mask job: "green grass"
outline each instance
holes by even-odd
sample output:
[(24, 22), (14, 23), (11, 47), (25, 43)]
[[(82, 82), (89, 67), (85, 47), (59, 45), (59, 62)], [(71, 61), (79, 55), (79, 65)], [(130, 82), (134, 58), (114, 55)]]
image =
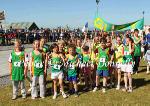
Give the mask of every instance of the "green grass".
[[(21, 97), (16, 100), (15, 101), (11, 100), (12, 93), (12, 89), (11, 85), (10, 85), (6, 87), (0, 88), (0, 106), (5, 106), (9, 105), (20, 106), (24, 105), (33, 106), (39, 106), (44, 105), (53, 106), (57, 105), (64, 106), (72, 106), (76, 105), (83, 106), (88, 106), (90, 105), (95, 106), (99, 105), (100, 106), (105, 105), (109, 105), (109, 106), (113, 105), (118, 106), (123, 105), (128, 106), (132, 105), (139, 106), (149, 106), (150, 104), (150, 75), (146, 75), (146, 69), (145, 64), (142, 60), (139, 70), (141, 71), (137, 74), (139, 75), (133, 75), (133, 86), (134, 88), (133, 93), (122, 92), (120, 89), (120, 91), (116, 91), (113, 87), (113, 89), (108, 89), (106, 93), (104, 95), (101, 90), (98, 91), (94, 93), (92, 92), (84, 92), (86, 93), (80, 92), (80, 96), (77, 98), (74, 97), (74, 95), (69, 96), (69, 98), (65, 99), (62, 98), (62, 96), (60, 96), (55, 100), (52, 99), (52, 95), (49, 94), (45, 99), (41, 99), (39, 98), (35, 100), (31, 100), (30, 94), (28, 93), (29, 97), (28, 95), (27, 99), (22, 99)], [(26, 84), (27, 88), (29, 87), (29, 84)], [(49, 82), (48, 87), (50, 87), (51, 83), (50, 84)]]

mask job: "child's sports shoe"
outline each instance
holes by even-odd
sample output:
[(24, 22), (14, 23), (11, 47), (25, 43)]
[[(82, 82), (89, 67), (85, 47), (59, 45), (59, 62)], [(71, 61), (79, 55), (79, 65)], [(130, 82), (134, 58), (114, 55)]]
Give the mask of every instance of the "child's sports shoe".
[(75, 92), (75, 97), (78, 97), (79, 96), (78, 92)]
[(44, 99), (46, 97), (42, 96), (41, 99)]
[(123, 92), (127, 92), (127, 88), (123, 88), (122, 90)]
[(62, 95), (64, 99), (68, 97), (67, 96), (65, 93), (62, 93)]
[(22, 99), (25, 99), (26, 97), (26, 95), (22, 95)]
[(105, 93), (106, 92), (106, 88), (102, 88), (102, 92)]
[(93, 90), (93, 92), (96, 92), (98, 89), (98, 87), (95, 87)]
[(132, 87), (129, 87), (128, 91), (129, 93), (133, 92)]
[(16, 100), (17, 98), (17, 96), (15, 95), (13, 95), (12, 100)]
[(35, 98), (36, 97), (32, 97), (30, 98), (34, 100)]
[(118, 85), (117, 84), (116, 90), (120, 90), (120, 86)]
[(58, 93), (54, 94), (53, 99), (56, 99), (57, 98), (57, 94)]
[(149, 74), (150, 72), (148, 71), (147, 70), (146, 74)]

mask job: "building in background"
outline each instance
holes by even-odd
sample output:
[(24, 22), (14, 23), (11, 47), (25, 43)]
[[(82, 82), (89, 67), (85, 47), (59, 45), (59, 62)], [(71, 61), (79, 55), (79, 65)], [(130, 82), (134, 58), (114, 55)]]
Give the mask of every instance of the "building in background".
[(3, 29), (7, 29), (6, 30), (11, 28), (14, 29), (20, 30), (25, 29), (32, 31), (33, 30), (38, 30), (39, 28), (35, 22), (18, 22), (16, 23), (10, 23), (12, 24), (5, 23), (1, 23)]

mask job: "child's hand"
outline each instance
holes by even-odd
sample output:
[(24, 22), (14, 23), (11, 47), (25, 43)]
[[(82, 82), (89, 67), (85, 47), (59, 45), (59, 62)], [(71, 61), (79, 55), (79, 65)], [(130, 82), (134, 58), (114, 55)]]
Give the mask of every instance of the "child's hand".
[(27, 78), (27, 74), (24, 74), (24, 77)]
[(95, 69), (94, 68), (94, 64), (91, 64), (91, 70)]
[(112, 62), (112, 60), (110, 60), (109, 63), (110, 65)]
[(33, 74), (31, 74), (30, 77), (31, 80), (33, 78)]

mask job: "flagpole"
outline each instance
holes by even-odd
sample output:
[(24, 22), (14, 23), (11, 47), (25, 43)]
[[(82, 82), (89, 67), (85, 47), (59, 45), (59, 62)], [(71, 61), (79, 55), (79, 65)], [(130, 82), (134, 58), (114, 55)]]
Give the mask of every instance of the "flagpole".
[(96, 15), (98, 16), (98, 3), (97, 6), (97, 11)]
[(144, 10), (142, 13), (143, 14), (143, 18), (144, 18), (145, 12)]
[(145, 11), (143, 11), (143, 21), (144, 19)]
[(98, 12), (99, 4), (100, 0), (96, 0), (96, 8), (97, 8), (95, 16), (98, 17), (98, 14), (99, 10)]
[(97, 8), (97, 15), (98, 17), (98, 12), (99, 4), (100, 0), (96, 0)]

